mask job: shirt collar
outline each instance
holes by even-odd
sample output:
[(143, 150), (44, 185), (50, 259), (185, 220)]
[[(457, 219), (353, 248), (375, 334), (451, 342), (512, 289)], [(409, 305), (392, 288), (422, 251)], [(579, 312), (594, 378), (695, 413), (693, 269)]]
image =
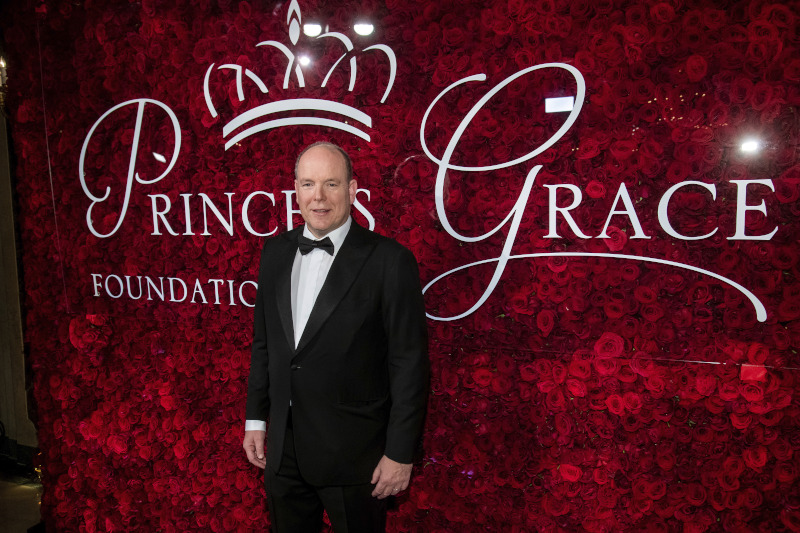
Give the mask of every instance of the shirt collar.
[[(346, 237), (352, 224), (352, 218), (350, 215), (343, 225), (337, 228), (326, 235), (330, 239), (334, 246), (334, 258), (343, 244)], [(305, 225), (303, 231), (303, 236), (313, 240), (321, 240), (312, 234), (307, 225)]]

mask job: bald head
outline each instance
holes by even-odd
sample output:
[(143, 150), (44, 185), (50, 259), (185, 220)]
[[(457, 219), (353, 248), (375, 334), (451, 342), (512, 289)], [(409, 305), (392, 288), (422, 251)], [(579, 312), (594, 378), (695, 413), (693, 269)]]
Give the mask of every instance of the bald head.
[(341, 157), (345, 173), (345, 178), (348, 183), (352, 180), (353, 175), (352, 164), (349, 156), (342, 148), (335, 144), (325, 141), (319, 141), (308, 146), (301, 151), (296, 160), (294, 170), (295, 178), (297, 180), (300, 161), (306, 153), (313, 149), (322, 148), (326, 149), (336, 154)]

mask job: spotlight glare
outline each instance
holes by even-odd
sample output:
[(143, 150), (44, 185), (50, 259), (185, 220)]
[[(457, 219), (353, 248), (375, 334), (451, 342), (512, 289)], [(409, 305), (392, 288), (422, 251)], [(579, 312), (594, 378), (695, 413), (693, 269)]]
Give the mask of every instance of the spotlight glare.
[(311, 60), (308, 56), (300, 56), (298, 59), (299, 63), (303, 66), (306, 66), (310, 64)]
[(310, 37), (315, 37), (321, 34), (322, 29), (321, 25), (313, 23), (304, 24), (303, 28), (304, 34)]
[(356, 33), (362, 36), (366, 36), (372, 34), (374, 30), (374, 26), (372, 24), (364, 23), (359, 23), (354, 25), (354, 29)]
[(760, 147), (758, 140), (746, 140), (741, 145), (741, 150), (746, 153), (754, 153), (758, 151)]

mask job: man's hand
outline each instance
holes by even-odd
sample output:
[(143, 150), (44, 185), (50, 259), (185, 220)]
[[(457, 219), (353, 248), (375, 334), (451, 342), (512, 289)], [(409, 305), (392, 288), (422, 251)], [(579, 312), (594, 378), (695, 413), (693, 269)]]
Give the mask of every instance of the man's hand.
[(376, 485), (371, 495), (379, 499), (383, 499), (389, 496), (396, 495), (407, 488), (409, 483), (412, 468), (412, 464), (404, 464), (393, 461), (384, 455), (379, 462), (373, 473), (371, 483)]
[(264, 470), (266, 462), (264, 451), (265, 435), (266, 431), (245, 431), (243, 446), (250, 463)]

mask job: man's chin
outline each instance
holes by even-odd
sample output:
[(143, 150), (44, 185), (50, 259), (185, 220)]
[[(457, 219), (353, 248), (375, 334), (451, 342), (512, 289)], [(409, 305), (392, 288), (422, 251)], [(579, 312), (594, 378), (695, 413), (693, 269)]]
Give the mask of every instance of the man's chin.
[(309, 223), (307, 222), (308, 227), (311, 232), (316, 238), (320, 239), (327, 235), (333, 229), (330, 224)]

